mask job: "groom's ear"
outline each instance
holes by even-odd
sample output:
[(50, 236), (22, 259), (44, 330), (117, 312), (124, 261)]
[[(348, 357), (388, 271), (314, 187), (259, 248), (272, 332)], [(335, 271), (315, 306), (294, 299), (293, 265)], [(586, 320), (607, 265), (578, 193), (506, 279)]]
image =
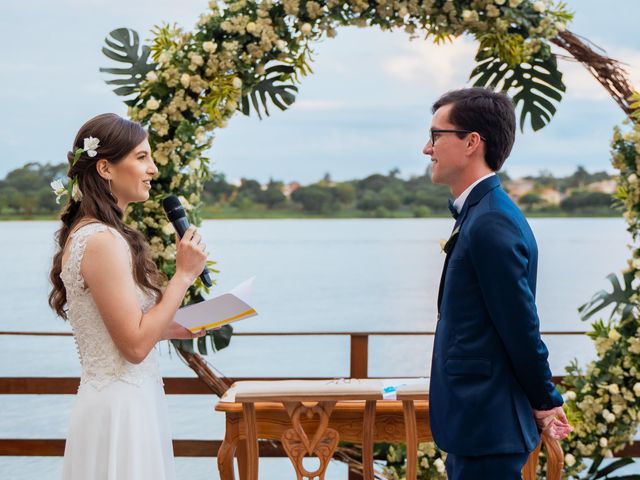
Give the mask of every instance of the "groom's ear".
[(475, 132), (472, 132), (467, 136), (466, 143), (467, 154), (472, 154), (476, 152), (481, 145), (482, 141), (479, 133)]
[(111, 165), (108, 160), (104, 159), (99, 159), (96, 163), (96, 169), (98, 173), (103, 179), (107, 180), (111, 179), (112, 175), (111, 169)]

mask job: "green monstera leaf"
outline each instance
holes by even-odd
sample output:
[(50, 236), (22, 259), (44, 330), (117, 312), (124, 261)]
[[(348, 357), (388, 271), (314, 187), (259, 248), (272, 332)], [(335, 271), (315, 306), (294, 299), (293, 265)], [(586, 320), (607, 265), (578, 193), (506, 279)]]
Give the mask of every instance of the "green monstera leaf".
[(549, 123), (556, 111), (554, 102), (560, 102), (566, 89), (562, 79), (562, 73), (558, 70), (556, 57), (552, 54), (544, 58), (532, 58), (529, 63), (518, 64), (512, 67), (504, 61), (495, 57), (487, 50), (480, 50), (476, 56), (477, 65), (470, 75), (470, 79), (474, 79), (474, 86), (488, 87), (510, 93), (516, 107), (522, 106), (520, 114), (520, 127), (523, 131), (527, 116), (534, 131), (541, 129)]
[[(140, 83), (148, 72), (155, 69), (157, 64), (149, 62), (150, 48), (145, 45), (140, 45), (139, 35), (136, 31), (126, 28), (120, 28), (110, 32), (110, 33), (105, 39), (106, 46), (102, 47), (102, 52), (111, 59), (117, 62), (131, 65), (126, 68), (100, 68), (100, 72), (112, 74), (118, 76), (123, 76), (126, 78), (118, 78), (106, 81), (107, 84), (118, 86), (113, 90), (117, 95), (124, 96), (132, 95), (138, 91)], [(137, 101), (137, 95), (136, 97), (125, 101), (127, 105), (134, 105)]]
[(260, 119), (262, 119), (261, 106), (268, 117), (269, 115), (267, 96), (275, 106), (284, 111), (295, 102), (295, 94), (299, 89), (295, 86), (284, 82), (290, 81), (295, 71), (294, 67), (287, 65), (274, 65), (266, 69), (264, 77), (252, 90), (243, 96), (240, 104), (239, 109), (245, 115), (250, 115), (251, 105)]
[(624, 285), (619, 281), (618, 276), (614, 273), (609, 274), (607, 278), (611, 284), (612, 288), (611, 292), (604, 290), (597, 292), (587, 304), (580, 306), (578, 310), (583, 321), (589, 320), (593, 315), (610, 306), (613, 306), (610, 316), (611, 319), (617, 312), (621, 313), (622, 318), (625, 318), (633, 312), (634, 304), (630, 299), (635, 293), (632, 283), (635, 277), (634, 271), (624, 272), (622, 276)]

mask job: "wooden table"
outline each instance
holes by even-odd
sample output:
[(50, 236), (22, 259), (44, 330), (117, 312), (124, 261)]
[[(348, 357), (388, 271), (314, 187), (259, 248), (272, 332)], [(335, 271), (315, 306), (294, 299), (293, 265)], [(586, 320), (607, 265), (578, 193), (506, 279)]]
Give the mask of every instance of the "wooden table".
[[(237, 382), (216, 406), (216, 411), (224, 412), (226, 417), (225, 436), (217, 457), (221, 480), (234, 480), (233, 458), (237, 454), (240, 478), (244, 480), (258, 480), (258, 439), (276, 440), (281, 442), (294, 468), (298, 480), (318, 477), (323, 480), (326, 469), (340, 441), (362, 444), (364, 480), (373, 480), (373, 444), (377, 442), (407, 443), (407, 480), (416, 480), (418, 443), (432, 441), (429, 425), (428, 383), (398, 387), (394, 400), (384, 400), (380, 381), (372, 379), (349, 379), (332, 381), (297, 381), (295, 389), (293, 382)], [(560, 480), (563, 456), (559, 443), (543, 436), (548, 458), (547, 479)], [(538, 446), (523, 469), (524, 480), (534, 480), (540, 446)], [(305, 456), (316, 456), (320, 462), (316, 471), (308, 471), (301, 462)]]

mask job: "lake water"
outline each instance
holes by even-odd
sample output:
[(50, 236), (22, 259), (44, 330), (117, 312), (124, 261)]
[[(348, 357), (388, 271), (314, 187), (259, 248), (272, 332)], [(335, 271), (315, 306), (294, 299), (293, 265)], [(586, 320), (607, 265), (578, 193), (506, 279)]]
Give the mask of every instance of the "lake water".
[[(201, 230), (221, 271), (214, 293), (221, 293), (255, 274), (253, 299), (260, 316), (235, 324), (237, 332), (392, 331), (433, 331), (435, 327), (437, 288), (444, 259), (438, 240), (448, 237), (454, 221), (447, 219), (360, 219), (356, 220), (247, 220), (205, 221)], [(599, 290), (608, 287), (605, 275), (625, 268), (631, 240), (622, 219), (561, 219), (531, 219), (540, 252), (537, 301), (542, 331), (579, 331), (589, 329), (578, 317), (577, 308)], [(3, 269), (0, 281), (0, 329), (15, 331), (71, 331), (66, 323), (54, 316), (47, 306), (48, 276), (57, 222), (0, 222), (0, 249)], [(349, 339), (341, 336), (275, 337), (236, 337), (229, 348), (207, 359), (226, 376), (348, 376)], [(79, 376), (80, 370), (72, 338), (0, 336), (0, 376)], [(0, 438), (64, 438), (73, 396), (0, 396)], [(430, 337), (378, 337), (371, 337), (369, 369), (370, 376), (425, 376), (429, 370), (432, 342)], [(224, 435), (223, 418), (213, 412), (215, 396), (168, 396), (174, 438), (219, 439)], [(576, 356), (583, 363), (595, 356), (590, 340), (582, 335), (568, 337), (545, 335), (553, 374), (562, 374), (565, 365)], [(61, 458), (0, 458), (0, 479), (59, 478)], [(180, 478), (218, 479), (214, 459), (176, 459)], [(192, 372), (162, 343), (159, 348), (162, 373), (167, 376), (192, 376)], [(283, 459), (262, 459), (261, 478), (282, 480)], [(326, 478), (346, 478), (346, 471), (341, 464), (333, 464)]]

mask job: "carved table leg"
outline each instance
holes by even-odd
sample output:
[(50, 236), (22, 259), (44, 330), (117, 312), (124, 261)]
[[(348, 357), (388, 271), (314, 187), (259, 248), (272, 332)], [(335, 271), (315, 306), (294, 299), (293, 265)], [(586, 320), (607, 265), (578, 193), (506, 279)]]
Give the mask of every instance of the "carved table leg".
[(406, 474), (406, 480), (416, 480), (417, 474), (417, 426), (416, 421), (415, 408), (413, 400), (403, 400), (403, 409), (407, 440), (406, 443), (407, 463)]
[(246, 440), (240, 440), (237, 445), (236, 455), (238, 467), (238, 472), (239, 480), (248, 480), (247, 467), (247, 447)]
[(243, 403), (243, 410), (246, 433), (246, 456), (247, 480), (258, 480), (258, 467), (259, 463), (256, 421), (255, 404), (251, 403)]
[(218, 451), (217, 458), (218, 468), (221, 480), (234, 480), (234, 468), (233, 464), (234, 454), (236, 450), (239, 434), (239, 416), (227, 413), (226, 418), (225, 437)]
[[(284, 406), (291, 420), (293, 428), (286, 430), (281, 439), (284, 448), (295, 469), (297, 479), (302, 480), (303, 478), (324, 480), (325, 472), (339, 441), (339, 435), (336, 430), (328, 427), (329, 419), (336, 402), (319, 402), (312, 406), (307, 406), (300, 402), (285, 402)], [(310, 440), (301, 424), (300, 417), (303, 413), (309, 420), (317, 415), (320, 420), (316, 431)], [(305, 455), (313, 455), (317, 457), (320, 463), (319, 468), (312, 472), (305, 469), (302, 462)]]
[(363, 428), (363, 439), (362, 448), (363, 466), (364, 480), (374, 480), (373, 465), (373, 443), (375, 423), (376, 404), (376, 400), (367, 400), (365, 406)]

